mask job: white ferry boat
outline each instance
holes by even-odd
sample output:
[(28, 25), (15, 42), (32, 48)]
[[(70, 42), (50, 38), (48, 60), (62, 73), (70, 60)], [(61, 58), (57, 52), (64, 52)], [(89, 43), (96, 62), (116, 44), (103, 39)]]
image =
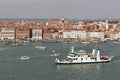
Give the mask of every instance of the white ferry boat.
[(113, 56), (100, 56), (100, 50), (94, 49), (93, 49), (92, 53), (86, 53), (86, 51), (85, 50), (81, 50), (76, 52), (74, 51), (74, 47), (72, 47), (70, 53), (68, 53), (68, 55), (66, 59), (61, 60), (57, 58), (55, 59), (55, 63), (60, 64), (76, 64), (89, 63), (99, 63), (108, 62), (112, 60)]

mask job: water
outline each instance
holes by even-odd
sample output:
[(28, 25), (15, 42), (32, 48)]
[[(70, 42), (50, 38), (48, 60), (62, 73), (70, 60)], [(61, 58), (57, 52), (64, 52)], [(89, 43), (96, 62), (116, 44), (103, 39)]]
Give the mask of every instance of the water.
[[(5, 45), (2, 43), (0, 43), (0, 80), (120, 80), (120, 57), (120, 44), (115, 44), (111, 42), (104, 43), (102, 44), (98, 44), (98, 46), (97, 48), (101, 49), (101, 53), (104, 55), (108, 55), (110, 54), (115, 56), (113, 61), (112, 61), (108, 63), (104, 63), (88, 64), (81, 64), (63, 65), (56, 65), (54, 62), (54, 57), (50, 57), (50, 55), (54, 49), (56, 52), (61, 54), (63, 58), (66, 56), (69, 51), (70, 47), (74, 45), (75, 46), (75, 50), (84, 49), (88, 50), (87, 51), (87, 52), (91, 52), (91, 49), (94, 48), (95, 44), (89, 45), (86, 46), (86, 45), (79, 43), (43, 43), (37, 42), (39, 43), (32, 43), (28, 45), (19, 46), (13, 47), (14, 46)], [(47, 50), (43, 51), (37, 50), (33, 47), (41, 45), (47, 47)], [(19, 58), (24, 55), (32, 57), (31, 58), (31, 59), (24, 61), (20, 60)]]

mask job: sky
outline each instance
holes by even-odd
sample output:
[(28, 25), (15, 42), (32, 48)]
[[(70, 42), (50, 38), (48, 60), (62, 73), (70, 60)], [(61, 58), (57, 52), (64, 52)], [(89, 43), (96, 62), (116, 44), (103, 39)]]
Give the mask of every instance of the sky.
[(108, 18), (117, 19), (115, 18), (120, 18), (120, 0), (0, 0), (0, 18), (39, 18), (37, 19), (44, 18), (63, 18), (61, 17), (72, 19), (72, 18), (77, 19), (97, 19)]

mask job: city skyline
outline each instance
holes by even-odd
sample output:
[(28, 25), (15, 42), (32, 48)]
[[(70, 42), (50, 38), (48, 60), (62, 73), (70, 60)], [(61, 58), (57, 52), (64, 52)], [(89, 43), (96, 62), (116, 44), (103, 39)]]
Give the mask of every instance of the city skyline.
[(72, 19), (70, 18), (79, 19), (101, 19), (106, 18), (117, 19), (115, 18), (119, 19), (120, 17), (119, 5), (120, 1), (118, 0), (94, 0), (90, 1), (86, 0), (57, 0), (59, 1), (55, 0), (19, 0), (21, 1), (17, 0), (1, 0), (0, 3), (0, 18), (60, 18), (62, 17)]

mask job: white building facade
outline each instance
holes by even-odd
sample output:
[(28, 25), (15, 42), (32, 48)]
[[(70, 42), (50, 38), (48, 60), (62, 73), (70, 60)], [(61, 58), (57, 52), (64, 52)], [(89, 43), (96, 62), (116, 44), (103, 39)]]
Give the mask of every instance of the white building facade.
[(89, 32), (89, 37), (92, 38), (97, 38), (104, 39), (105, 35), (105, 33), (103, 32)]
[(74, 30), (63, 30), (63, 36), (64, 40), (65, 38), (78, 39), (85, 39), (86, 37), (86, 31)]
[(0, 33), (0, 39), (3, 40), (11, 40), (15, 39), (15, 29), (13, 28), (2, 28), (1, 32)]
[(41, 29), (32, 29), (32, 40), (42, 40), (43, 39), (42, 32), (43, 34), (43, 30)]
[(110, 39), (113, 40), (120, 39), (120, 31), (119, 33), (115, 32), (111, 32), (110, 35)]

